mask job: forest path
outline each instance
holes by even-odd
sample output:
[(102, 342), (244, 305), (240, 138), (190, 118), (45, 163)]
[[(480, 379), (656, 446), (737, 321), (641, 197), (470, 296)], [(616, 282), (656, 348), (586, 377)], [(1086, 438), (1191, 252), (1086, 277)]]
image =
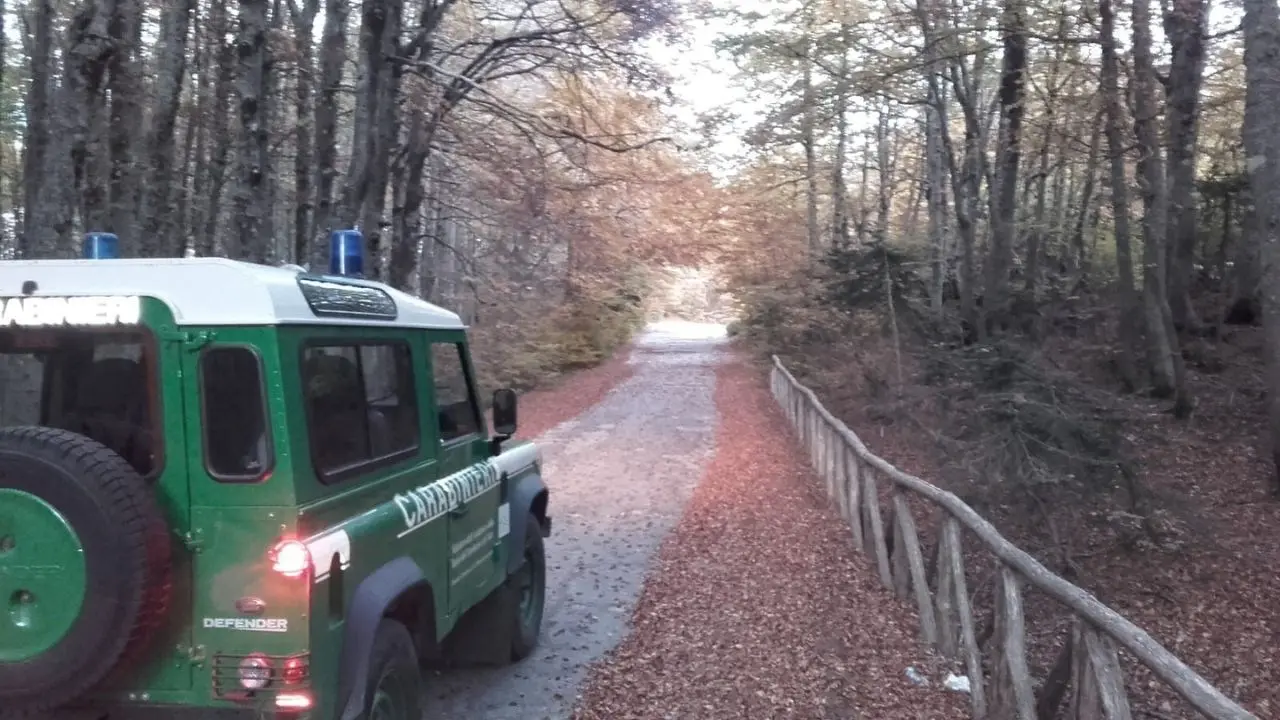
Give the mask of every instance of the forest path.
[[(731, 352), (720, 326), (665, 321), (643, 332), (626, 360), (632, 373), (587, 410), (540, 435), (556, 530), (548, 542), (549, 584), (542, 640), (534, 656), (508, 667), (444, 672), (429, 681), (429, 717), (446, 719), (559, 720), (566, 718), (882, 718), (964, 718), (965, 697), (911, 684), (903, 673), (912, 664), (936, 678), (936, 668), (915, 639), (913, 616), (884, 590), (851, 542), (771, 397), (764, 375)], [(574, 380), (541, 398), (552, 406), (558, 392), (573, 393)]]
[[(568, 717), (591, 664), (603, 658), (625, 635), (651, 560), (679, 517), (713, 452), (715, 367), (724, 353), (724, 332), (719, 326), (668, 322), (651, 325), (636, 341), (626, 361), (632, 373), (591, 408), (537, 436), (545, 461), (543, 474), (551, 490), (550, 512), (555, 530), (547, 542), (548, 594), (541, 641), (533, 656), (509, 667), (445, 671), (428, 681), (429, 718), (539, 719)], [(572, 392), (573, 379), (547, 394), (553, 406), (557, 394)]]

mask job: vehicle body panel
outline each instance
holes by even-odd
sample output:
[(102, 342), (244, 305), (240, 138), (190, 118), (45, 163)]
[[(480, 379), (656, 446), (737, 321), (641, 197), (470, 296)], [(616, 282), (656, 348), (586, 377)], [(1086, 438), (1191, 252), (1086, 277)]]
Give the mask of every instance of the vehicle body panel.
[[(432, 641), (444, 640), (462, 615), (491, 595), (519, 565), (526, 521), (532, 510), (545, 515), (546, 494), (535, 444), (509, 440), (499, 456), (482, 419), (479, 432), (442, 444), (432, 381), (431, 342), (459, 343), (470, 391), (478, 395), (465, 330), (335, 322), (298, 325), (177, 325), (172, 309), (156, 298), (142, 298), (140, 323), (154, 334), (162, 465), (153, 482), (174, 544), (174, 592), (168, 621), (145, 656), (86, 700), (90, 705), (171, 711), (196, 708), (233, 713), (249, 709), (272, 710), (270, 692), (247, 698), (223, 691), (241, 659), (257, 652), (273, 659), (304, 658), (314, 705), (304, 716), (329, 718), (358, 708), (373, 629), (386, 612), (425, 613)], [(302, 352), (309, 342), (407, 343), (415, 372), (414, 397), (418, 410), (418, 447), (325, 483), (314, 465), (302, 384)], [(257, 478), (230, 481), (213, 476), (206, 462), (200, 359), (208, 350), (228, 347), (248, 348), (261, 362), (270, 463)], [(284, 540), (302, 541), (310, 552), (312, 569), (301, 577), (287, 577), (273, 569), (271, 549)]]

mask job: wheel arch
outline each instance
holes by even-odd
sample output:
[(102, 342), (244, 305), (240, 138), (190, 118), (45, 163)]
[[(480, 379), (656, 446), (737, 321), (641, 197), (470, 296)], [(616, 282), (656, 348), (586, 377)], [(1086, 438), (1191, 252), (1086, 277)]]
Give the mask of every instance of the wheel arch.
[(528, 519), (532, 515), (538, 519), (544, 537), (550, 536), (550, 518), (548, 514), (549, 498), (549, 490), (539, 473), (528, 472), (510, 480), (511, 488), (508, 494), (510, 525), (510, 531), (506, 539), (507, 549), (507, 564), (506, 571), (508, 575), (519, 569), (523, 556), (522, 551)]
[(406, 625), (418, 643), (427, 643), (424, 649), (431, 650), (437, 647), (435, 610), (439, 605), (433, 587), (419, 565), (410, 557), (402, 556), (388, 562), (361, 582), (354, 592), (345, 622), (339, 666), (337, 707), (343, 720), (356, 720), (364, 709), (367, 677), (378, 627), (384, 618), (391, 618)]

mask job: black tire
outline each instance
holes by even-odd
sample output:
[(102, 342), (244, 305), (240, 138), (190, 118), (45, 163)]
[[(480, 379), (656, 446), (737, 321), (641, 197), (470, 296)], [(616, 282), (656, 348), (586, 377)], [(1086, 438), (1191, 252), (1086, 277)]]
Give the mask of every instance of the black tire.
[(367, 681), (364, 710), (362, 716), (363, 720), (419, 720), (424, 716), (425, 708), (422, 677), (413, 640), (409, 630), (400, 622), (385, 618), (379, 624), (375, 636)]
[[(0, 718), (14, 718), (42, 712), (73, 702), (98, 685), (114, 670), (143, 651), (167, 615), (171, 592), (171, 550), (167, 527), (151, 487), (124, 459), (93, 439), (65, 430), (40, 427), (0, 428), (0, 490), (18, 491), (14, 497), (34, 496), (59, 514), (81, 547), (84, 566), (84, 600), (65, 633), (46, 650), (17, 661), (0, 662)], [(6, 649), (0, 636), (0, 651)]]
[[(524, 561), (519, 569), (507, 580), (512, 599), (508, 604), (511, 614), (511, 657), (513, 661), (519, 661), (530, 655), (536, 647), (540, 633), (545, 605), (546, 575), (545, 550), (540, 521), (536, 515), (530, 514), (526, 523), (523, 547)], [(527, 597), (525, 592), (527, 582), (531, 597)], [(525, 604), (532, 601), (532, 607)]]

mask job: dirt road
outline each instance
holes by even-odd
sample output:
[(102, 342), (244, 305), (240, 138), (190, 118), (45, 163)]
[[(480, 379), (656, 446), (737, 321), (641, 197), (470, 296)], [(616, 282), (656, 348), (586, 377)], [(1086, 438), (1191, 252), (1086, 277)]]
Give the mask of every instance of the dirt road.
[(625, 635), (651, 561), (664, 538), (675, 525), (711, 457), (716, 419), (714, 400), (715, 368), (724, 347), (723, 332), (717, 327), (667, 322), (650, 327), (638, 340), (630, 357), (634, 373), (585, 413), (550, 430), (537, 439), (544, 451), (546, 478), (552, 489), (551, 511), (556, 530), (548, 542), (548, 597), (542, 640), (535, 655), (514, 666), (495, 669), (451, 671), (429, 679), (429, 717), (447, 720), (470, 718), (535, 720), (568, 718), (590, 665), (604, 657)]
[[(512, 667), (445, 673), (431, 680), (429, 718), (505, 720), (811, 720), (940, 720), (965, 717), (966, 697), (940, 689), (938, 680), (946, 669), (916, 641), (912, 613), (882, 588), (864, 556), (854, 552), (844, 525), (825, 498), (769, 391), (763, 374), (730, 351), (719, 328), (672, 322), (649, 328), (630, 355), (633, 373), (588, 410), (542, 434), (556, 530), (549, 544), (549, 598), (542, 642), (534, 656)], [(907, 667), (921, 668), (933, 680), (920, 687), (903, 677)]]

